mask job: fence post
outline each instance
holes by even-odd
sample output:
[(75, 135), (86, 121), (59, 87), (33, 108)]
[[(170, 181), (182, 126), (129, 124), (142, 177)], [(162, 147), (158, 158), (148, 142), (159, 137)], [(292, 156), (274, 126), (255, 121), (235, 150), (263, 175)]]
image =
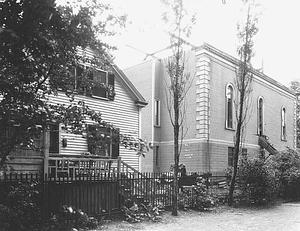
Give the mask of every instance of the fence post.
[(43, 168), (44, 174), (48, 174), (49, 156), (49, 146), (48, 141), (50, 141), (50, 135), (48, 131), (45, 131), (44, 134), (44, 170)]
[(121, 158), (119, 155), (117, 165), (117, 172), (120, 173), (121, 167)]

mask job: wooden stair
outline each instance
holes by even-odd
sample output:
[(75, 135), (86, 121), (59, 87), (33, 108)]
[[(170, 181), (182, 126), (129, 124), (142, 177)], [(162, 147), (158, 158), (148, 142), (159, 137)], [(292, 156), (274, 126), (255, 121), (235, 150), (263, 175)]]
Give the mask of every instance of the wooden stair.
[(263, 148), (267, 150), (270, 154), (270, 155), (274, 155), (278, 154), (278, 152), (274, 146), (268, 141), (267, 136), (259, 136), (258, 141), (259, 145)]

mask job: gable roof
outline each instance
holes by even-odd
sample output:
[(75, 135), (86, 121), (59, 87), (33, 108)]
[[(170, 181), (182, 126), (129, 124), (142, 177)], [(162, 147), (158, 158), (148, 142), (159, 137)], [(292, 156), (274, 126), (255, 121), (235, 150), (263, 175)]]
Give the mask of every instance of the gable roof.
[(120, 78), (119, 79), (122, 83), (125, 88), (126, 88), (129, 93), (133, 98), (138, 106), (143, 107), (147, 105), (148, 103), (141, 94), (136, 88), (133, 84), (128, 78), (123, 71), (114, 64), (112, 66), (113, 70), (117, 73)]

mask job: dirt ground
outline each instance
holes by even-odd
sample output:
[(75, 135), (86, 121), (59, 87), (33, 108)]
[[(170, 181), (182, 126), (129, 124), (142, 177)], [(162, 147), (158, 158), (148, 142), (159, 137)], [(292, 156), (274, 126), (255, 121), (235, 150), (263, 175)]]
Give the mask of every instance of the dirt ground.
[(162, 219), (159, 223), (148, 222), (150, 221), (134, 224), (130, 224), (127, 222), (109, 222), (97, 230), (114, 231), (128, 231), (132, 230), (155, 231), (192, 231), (196, 230), (207, 231), (267, 231), (300, 231), (300, 203), (279, 203), (270, 207), (252, 208), (236, 208), (220, 207), (210, 212), (181, 211), (178, 217), (174, 217), (168, 212), (164, 212), (162, 215)]

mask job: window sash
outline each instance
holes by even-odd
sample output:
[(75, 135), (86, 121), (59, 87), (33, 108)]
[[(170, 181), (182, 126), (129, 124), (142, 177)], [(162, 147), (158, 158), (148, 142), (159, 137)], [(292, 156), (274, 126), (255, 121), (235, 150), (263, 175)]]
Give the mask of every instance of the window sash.
[(225, 127), (229, 129), (233, 129), (233, 87), (230, 85), (229, 84), (226, 88), (226, 103), (225, 110), (226, 108), (225, 119)]
[(284, 106), (281, 111), (281, 138), (282, 140), (286, 140), (287, 137), (285, 136), (287, 135), (286, 130), (286, 110)]
[(258, 135), (260, 136), (264, 135), (264, 116), (263, 111), (264, 103), (262, 98), (260, 98), (258, 104)]

